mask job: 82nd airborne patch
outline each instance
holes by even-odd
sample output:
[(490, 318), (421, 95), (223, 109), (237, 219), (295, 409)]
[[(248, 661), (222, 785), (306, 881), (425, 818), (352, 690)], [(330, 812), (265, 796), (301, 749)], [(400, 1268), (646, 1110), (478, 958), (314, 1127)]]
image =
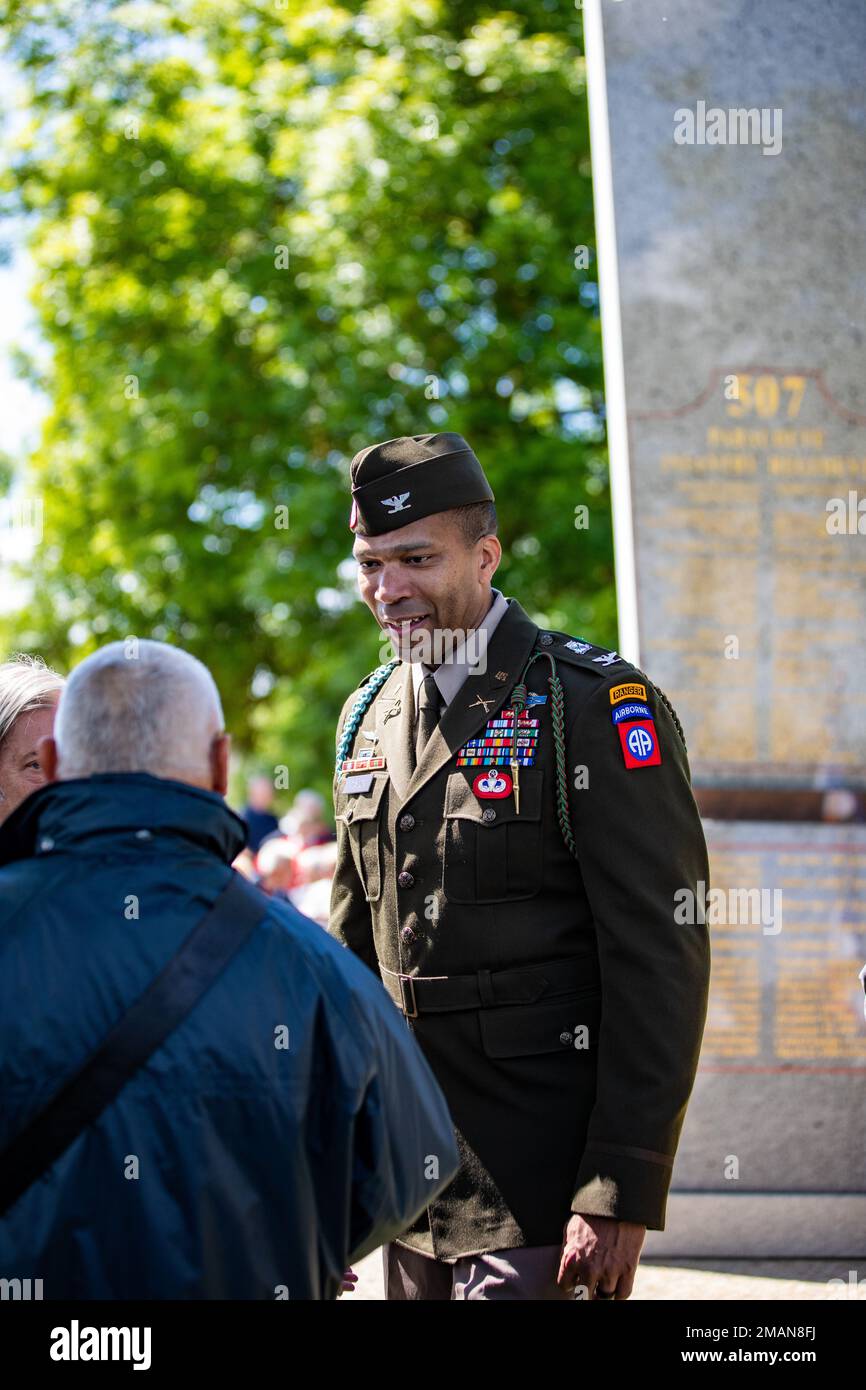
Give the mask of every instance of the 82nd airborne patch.
[(657, 733), (652, 717), (623, 721), (616, 725), (619, 735), (626, 768), (631, 769), (661, 764), (661, 756)]

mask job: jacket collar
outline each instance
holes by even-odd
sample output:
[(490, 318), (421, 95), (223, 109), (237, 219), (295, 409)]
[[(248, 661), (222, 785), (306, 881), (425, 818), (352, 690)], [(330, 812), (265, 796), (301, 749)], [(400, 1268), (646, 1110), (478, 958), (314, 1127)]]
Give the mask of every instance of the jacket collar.
[(143, 772), (102, 774), (50, 784), (31, 794), (0, 827), (0, 865), (46, 852), (86, 847), (95, 836), (112, 835), (121, 837), (143, 831), (162, 836), (175, 836), (198, 845), (230, 864), (246, 843), (246, 825), (227, 805), (220, 795), (177, 781), (159, 778)]
[[(473, 648), (478, 654), (477, 658), (471, 655), (466, 638), (462, 641), (460, 645), (433, 673), (441, 698), (445, 706), (451, 703), (472, 671), (474, 665), (485, 660), (488, 646), (493, 633), (508, 610), (508, 602), (499, 590), (492, 589), (493, 598), (488, 612), (473, 632)], [(420, 687), (431, 668), (422, 663), (414, 661), (411, 665), (415, 718), (417, 719)]]
[(412, 771), (412, 753), (414, 737), (414, 693), (410, 663), (403, 663), (395, 671), (376, 702), (377, 732), (395, 794), (401, 803), (409, 800), (451, 759), (460, 747), (482, 729), (504, 704), (516, 684), (537, 640), (539, 629), (515, 599), (508, 599), (508, 610), (491, 634), (486, 653), (486, 668), (483, 674), (471, 673), (444, 712), (426, 747), (416, 768)]

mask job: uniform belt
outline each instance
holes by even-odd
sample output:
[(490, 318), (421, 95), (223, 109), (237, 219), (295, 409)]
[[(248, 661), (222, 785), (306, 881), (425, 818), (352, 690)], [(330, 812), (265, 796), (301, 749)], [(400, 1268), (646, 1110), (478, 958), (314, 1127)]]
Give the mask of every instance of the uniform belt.
[(591, 952), (581, 956), (500, 971), (481, 970), (471, 975), (415, 976), (394, 972), (380, 965), (380, 972), (387, 992), (406, 1017), (415, 1018), (421, 1013), (437, 1013), (509, 1004), (534, 1002), (543, 997), (566, 993), (575, 987), (600, 985), (600, 977), (597, 956)]

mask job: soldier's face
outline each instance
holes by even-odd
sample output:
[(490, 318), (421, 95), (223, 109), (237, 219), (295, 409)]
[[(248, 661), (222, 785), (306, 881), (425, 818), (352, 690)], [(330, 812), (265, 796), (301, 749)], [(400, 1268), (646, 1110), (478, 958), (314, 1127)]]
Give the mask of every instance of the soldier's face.
[(490, 584), (501, 557), (501, 545), (496, 537), (488, 535), (469, 547), (459, 525), (445, 512), (422, 519), (380, 537), (357, 537), (354, 547), (361, 596), (393, 643), (396, 653), (403, 659), (426, 659), (425, 650), (439, 650), (437, 634), (474, 630), (486, 614), (490, 600)]

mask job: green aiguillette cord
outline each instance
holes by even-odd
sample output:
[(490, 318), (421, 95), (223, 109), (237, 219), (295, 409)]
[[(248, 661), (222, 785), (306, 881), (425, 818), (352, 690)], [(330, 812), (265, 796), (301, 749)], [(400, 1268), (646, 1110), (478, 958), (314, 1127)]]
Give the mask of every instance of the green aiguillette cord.
[(527, 676), (535, 661), (541, 657), (546, 658), (549, 663), (549, 683), (556, 766), (556, 794), (557, 816), (564, 842), (574, 858), (578, 857), (576, 844), (571, 826), (565, 751), (565, 707), (563, 687), (557, 672), (555, 660), (550, 652), (537, 647), (530, 657), (518, 683), (513, 690), (511, 701), (514, 712), (514, 719), (512, 735), (511, 766), (514, 783), (515, 811), (519, 814), (518, 720), (528, 703)]

